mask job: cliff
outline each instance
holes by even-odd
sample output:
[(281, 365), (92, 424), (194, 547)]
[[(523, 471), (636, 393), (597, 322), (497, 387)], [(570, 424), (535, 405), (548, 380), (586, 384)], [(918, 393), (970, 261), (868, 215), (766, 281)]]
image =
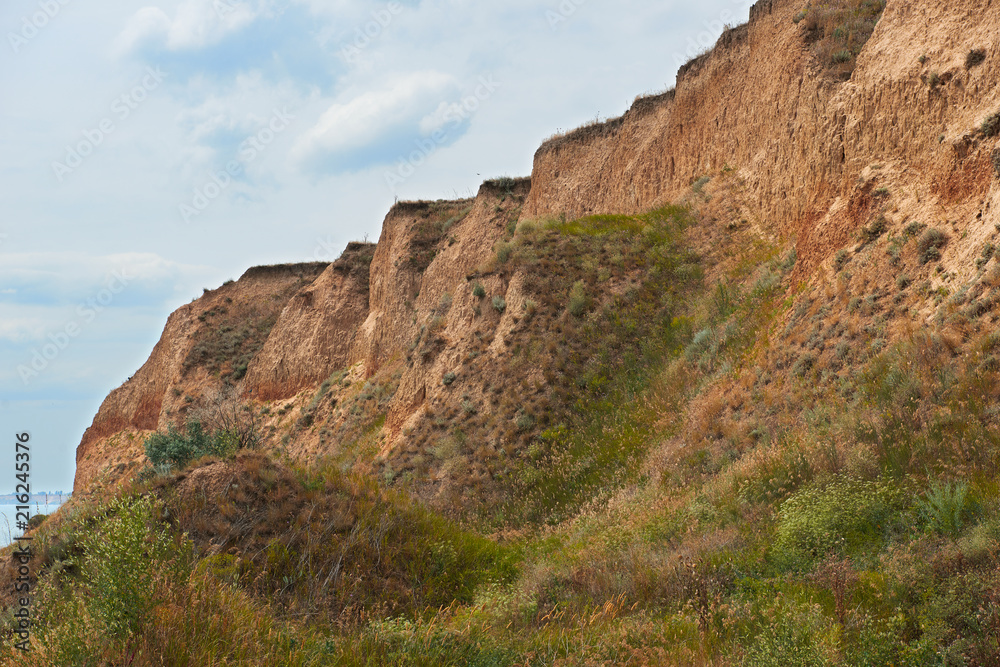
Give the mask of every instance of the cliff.
[[(814, 290), (831, 279), (835, 255), (863, 250), (866, 229), (899, 236), (911, 223), (946, 225), (951, 241), (940, 246), (940, 263), (915, 266), (911, 280), (927, 280), (927, 289), (912, 305), (911, 321), (933, 316), (933, 294), (979, 276), (975, 258), (994, 233), (998, 141), (986, 120), (1000, 108), (998, 62), (993, 52), (970, 56), (992, 45), (1000, 7), (984, 0), (939, 5), (891, 0), (866, 19), (874, 30), (848, 66), (823, 52), (823, 28), (797, 1), (763, 0), (753, 7), (749, 24), (726, 31), (714, 49), (679, 70), (675, 91), (638, 99), (624, 116), (555, 137), (537, 149), (531, 179), (489, 181), (472, 200), (398, 203), (387, 215), (377, 247), (352, 243), (335, 264), (252, 269), (236, 283), (212, 291), (173, 314), (149, 360), (131, 380), (108, 396), (78, 449), (77, 493), (105, 477), (111, 482), (142, 466), (142, 436), (182, 420), (212, 389), (229, 384), (267, 411), (269, 442), (297, 456), (337, 455), (393, 479), (403, 475), (438, 499), (483, 484), (487, 497), (504, 471), (503, 458), (522, 450), (571, 402), (558, 379), (570, 360), (598, 348), (549, 346), (544, 338), (582, 335), (578, 319), (567, 315), (565, 300), (578, 288), (594, 313), (640, 288), (653, 276), (628, 263), (628, 248), (614, 254), (556, 246), (555, 254), (575, 269), (566, 273), (546, 259), (531, 231), (537, 222), (601, 214), (638, 214), (680, 201), (694, 207), (700, 224), (689, 235), (710, 262), (708, 278), (715, 280), (738, 244), (793, 244), (798, 257), (794, 276)], [(892, 284), (896, 270), (873, 267), (854, 278)], [(467, 422), (457, 433), (441, 427), (442, 416)], [(514, 247), (526, 261), (504, 264)]]

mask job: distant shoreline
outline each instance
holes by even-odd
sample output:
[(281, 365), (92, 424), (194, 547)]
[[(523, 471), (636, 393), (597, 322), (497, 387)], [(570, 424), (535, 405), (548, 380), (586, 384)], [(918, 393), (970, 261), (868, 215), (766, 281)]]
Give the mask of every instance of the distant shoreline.
[[(62, 503), (66, 501), (71, 497), (71, 493), (57, 492), (37, 492), (31, 494), (29, 504), (45, 504)], [(0, 497), (0, 505), (14, 505), (19, 504), (15, 494), (2, 494)]]

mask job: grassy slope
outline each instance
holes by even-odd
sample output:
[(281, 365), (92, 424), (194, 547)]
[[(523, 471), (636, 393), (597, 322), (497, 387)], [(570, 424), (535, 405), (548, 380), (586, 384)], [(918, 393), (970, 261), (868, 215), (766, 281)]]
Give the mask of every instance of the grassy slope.
[[(794, 257), (750, 234), (671, 208), (637, 217), (604, 217), (524, 226), (498, 254), (499, 270), (525, 271), (537, 310), (517, 341), (511, 363), (536, 363), (556, 374), (546, 397), (546, 423), (513, 420), (517, 446), (488, 464), (497, 477), (491, 496), (507, 500), (469, 518), (488, 538), (433, 515), (404, 497), (322, 466), (306, 472), (246, 454), (229, 463), (232, 482), (219, 502), (185, 492), (181, 477), (161, 478), (136, 491), (164, 503), (147, 512), (80, 507), (41, 529), (36, 569), (44, 572), (37, 654), (23, 664), (99, 664), (94, 657), (130, 664), (452, 665), (581, 664), (854, 665), (988, 665), (1000, 662), (1000, 520), (999, 341), (988, 296), (1000, 280), (997, 259), (988, 260), (961, 299), (939, 298), (876, 272), (883, 255), (903, 263), (890, 273), (923, 271), (919, 250), (894, 237), (876, 238), (832, 277), (806, 286), (789, 283)], [(115, 568), (149, 574), (131, 589), (102, 593), (95, 586)], [(908, 329), (911, 313), (937, 307), (929, 325)], [(117, 594), (133, 615), (108, 613)], [(544, 346), (556, 325), (562, 334), (551, 350)]]

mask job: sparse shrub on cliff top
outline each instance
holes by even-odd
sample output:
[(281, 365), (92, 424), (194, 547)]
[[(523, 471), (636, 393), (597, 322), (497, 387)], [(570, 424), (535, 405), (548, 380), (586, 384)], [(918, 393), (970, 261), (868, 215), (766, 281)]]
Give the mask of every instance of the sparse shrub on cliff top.
[(885, 0), (837, 0), (810, 6), (795, 15), (793, 21), (804, 28), (806, 41), (822, 65), (835, 74), (847, 79), (854, 68), (856, 57), (870, 38), (885, 8)]

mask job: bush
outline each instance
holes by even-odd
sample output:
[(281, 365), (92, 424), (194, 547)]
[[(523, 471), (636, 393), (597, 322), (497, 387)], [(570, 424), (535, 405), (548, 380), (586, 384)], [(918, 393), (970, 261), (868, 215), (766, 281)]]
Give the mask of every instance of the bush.
[(501, 313), (505, 312), (507, 306), (505, 299), (501, 296), (498, 295), (493, 298), (492, 303), (494, 308), (497, 312)]
[(783, 615), (766, 626), (753, 640), (748, 647), (743, 663), (745, 667), (824, 667), (830, 664), (826, 656), (820, 637), (822, 633), (822, 615), (817, 608), (809, 612)]
[(870, 243), (881, 237), (888, 229), (888, 223), (884, 216), (880, 216), (868, 225), (862, 231), (865, 243)]
[(836, 254), (834, 260), (834, 267), (837, 272), (840, 272), (849, 260), (850, 256), (849, 252), (845, 249), (840, 249)]
[(947, 236), (941, 231), (935, 228), (931, 228), (926, 230), (919, 240), (917, 246), (918, 254), (921, 264), (926, 264), (933, 261), (937, 261), (941, 257), (940, 248), (946, 244), (947, 240)]
[(855, 552), (873, 543), (883, 543), (891, 518), (907, 505), (903, 494), (885, 483), (842, 479), (827, 484), (809, 487), (795, 494), (783, 503), (779, 511), (779, 522), (776, 541), (774, 545), (776, 560), (794, 566), (821, 559), (832, 553), (842, 555)]
[(993, 137), (1000, 133), (1000, 112), (996, 112), (986, 117), (981, 124), (981, 132), (988, 137)]
[(201, 422), (192, 420), (187, 423), (183, 433), (171, 425), (166, 434), (156, 432), (146, 440), (144, 446), (146, 456), (154, 467), (168, 466), (172, 468), (181, 468), (191, 461), (206, 455), (225, 457), (233, 454), (241, 448), (238, 435), (231, 431), (217, 431), (213, 433), (206, 431)]
[(442, 382), (445, 386), (449, 386), (454, 383), (457, 378), (457, 374), (453, 372), (447, 372), (443, 377)]
[(502, 243), (497, 250), (496, 257), (498, 264), (506, 264), (511, 258), (514, 249), (512, 245), (508, 243)]
[(986, 58), (986, 54), (985, 50), (980, 49), (976, 49), (969, 52), (966, 57), (965, 65), (966, 69), (971, 69), (983, 63)]
[(472, 292), (475, 297), (480, 299), (486, 297), (486, 292), (484, 286), (478, 282), (474, 284)]
[(86, 554), (84, 570), (90, 589), (90, 607), (110, 635), (119, 639), (133, 634), (145, 624), (156, 604), (154, 597), (154, 579), (173, 552), (173, 542), (166, 530), (156, 525), (153, 516), (154, 504), (148, 497), (137, 500), (118, 500), (110, 508), (110, 517), (82, 543)]

